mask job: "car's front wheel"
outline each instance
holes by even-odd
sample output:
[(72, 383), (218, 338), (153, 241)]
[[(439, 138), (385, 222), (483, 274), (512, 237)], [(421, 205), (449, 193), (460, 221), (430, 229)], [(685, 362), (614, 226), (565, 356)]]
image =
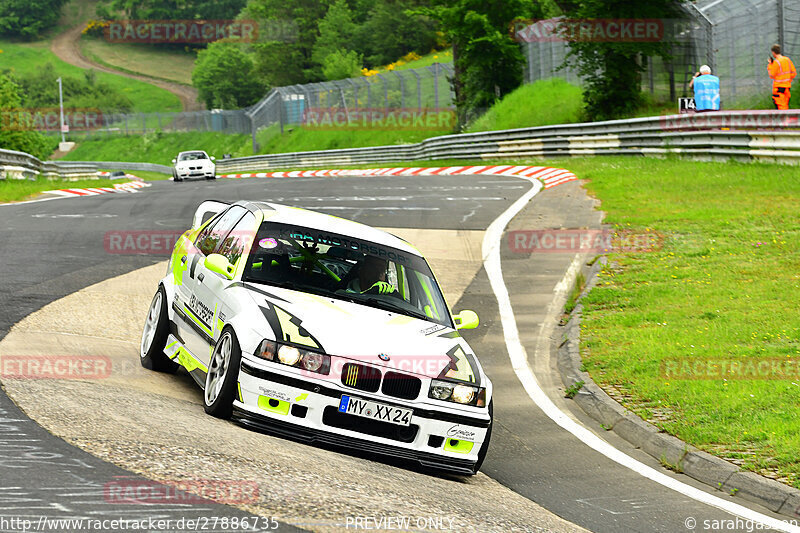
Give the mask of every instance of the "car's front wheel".
[(232, 404), (235, 398), (237, 388), (238, 374), (241, 358), (241, 350), (235, 333), (231, 327), (225, 327), (214, 349), (208, 368), (204, 390), (204, 406), (206, 413), (216, 417), (226, 419), (230, 417), (232, 412)]
[(165, 355), (164, 350), (169, 331), (169, 321), (166, 300), (166, 292), (160, 285), (158, 290), (154, 296), (150, 306), (143, 330), (140, 346), (140, 361), (143, 367), (157, 371), (173, 373), (179, 366)]

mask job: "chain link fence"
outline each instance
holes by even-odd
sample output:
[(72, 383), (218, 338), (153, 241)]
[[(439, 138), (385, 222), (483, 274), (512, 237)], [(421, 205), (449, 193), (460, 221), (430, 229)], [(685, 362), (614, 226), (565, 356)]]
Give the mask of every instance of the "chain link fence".
[[(682, 4), (686, 19), (661, 21), (667, 30), (664, 35), (672, 41), (671, 59), (650, 58), (647, 62), (642, 79), (642, 89), (657, 99), (675, 101), (676, 97), (692, 95), (688, 84), (701, 65), (708, 64), (721, 81), (722, 107), (746, 107), (768, 101), (771, 85), (767, 72), (767, 65), (771, 44), (780, 43), (785, 54), (800, 62), (800, 3), (796, 0), (697, 0)], [(575, 58), (568, 58), (569, 46), (566, 41), (529, 39), (521, 44), (526, 58), (525, 78), (528, 83), (547, 78), (558, 77), (580, 86), (581, 80), (574, 67)]]
[[(72, 133), (90, 138), (100, 136), (145, 134), (159, 131), (168, 132), (216, 132), (255, 135), (259, 129), (276, 126), (283, 130), (285, 126), (301, 124), (308, 109), (381, 110), (404, 109), (437, 109), (453, 107), (453, 94), (450, 84), (453, 68), (452, 63), (435, 63), (423, 68), (382, 72), (369, 76), (334, 81), (274, 88), (257, 104), (245, 109), (166, 113), (130, 113), (126, 114), (100, 113), (97, 118), (97, 127), (81, 129), (70, 123), (69, 114), (66, 118)], [(51, 129), (49, 133), (58, 134), (57, 127)]]

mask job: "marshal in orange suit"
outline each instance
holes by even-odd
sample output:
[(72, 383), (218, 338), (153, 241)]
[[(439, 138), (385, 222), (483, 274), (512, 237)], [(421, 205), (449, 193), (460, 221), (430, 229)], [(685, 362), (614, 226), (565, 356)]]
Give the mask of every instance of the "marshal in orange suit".
[(776, 109), (789, 109), (791, 83), (796, 75), (796, 70), (794, 65), (790, 58), (781, 55), (781, 49), (780, 45), (776, 44), (771, 47), (771, 55), (768, 66), (769, 75), (773, 82), (773, 92), (772, 96)]

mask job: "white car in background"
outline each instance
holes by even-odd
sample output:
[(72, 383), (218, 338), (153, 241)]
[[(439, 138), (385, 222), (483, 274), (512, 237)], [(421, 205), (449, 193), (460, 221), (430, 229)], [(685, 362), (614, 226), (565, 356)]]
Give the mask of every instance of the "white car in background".
[(196, 178), (215, 179), (216, 175), (215, 158), (208, 155), (205, 151), (199, 150), (179, 152), (176, 159), (172, 159), (173, 167), (173, 180), (177, 182), (189, 178)]

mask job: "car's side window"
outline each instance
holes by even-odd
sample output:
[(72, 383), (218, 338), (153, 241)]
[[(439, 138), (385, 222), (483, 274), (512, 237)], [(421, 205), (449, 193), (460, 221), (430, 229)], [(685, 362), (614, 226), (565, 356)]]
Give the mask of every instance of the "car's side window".
[(230, 263), (235, 265), (243, 253), (250, 239), (252, 239), (255, 229), (255, 217), (252, 213), (248, 212), (239, 221), (236, 225), (220, 243), (214, 251), (226, 257)]
[(216, 221), (212, 223), (199, 234), (195, 242), (196, 246), (202, 254), (207, 255), (214, 253), (215, 250), (225, 237), (246, 212), (246, 209), (240, 206), (232, 206)]

